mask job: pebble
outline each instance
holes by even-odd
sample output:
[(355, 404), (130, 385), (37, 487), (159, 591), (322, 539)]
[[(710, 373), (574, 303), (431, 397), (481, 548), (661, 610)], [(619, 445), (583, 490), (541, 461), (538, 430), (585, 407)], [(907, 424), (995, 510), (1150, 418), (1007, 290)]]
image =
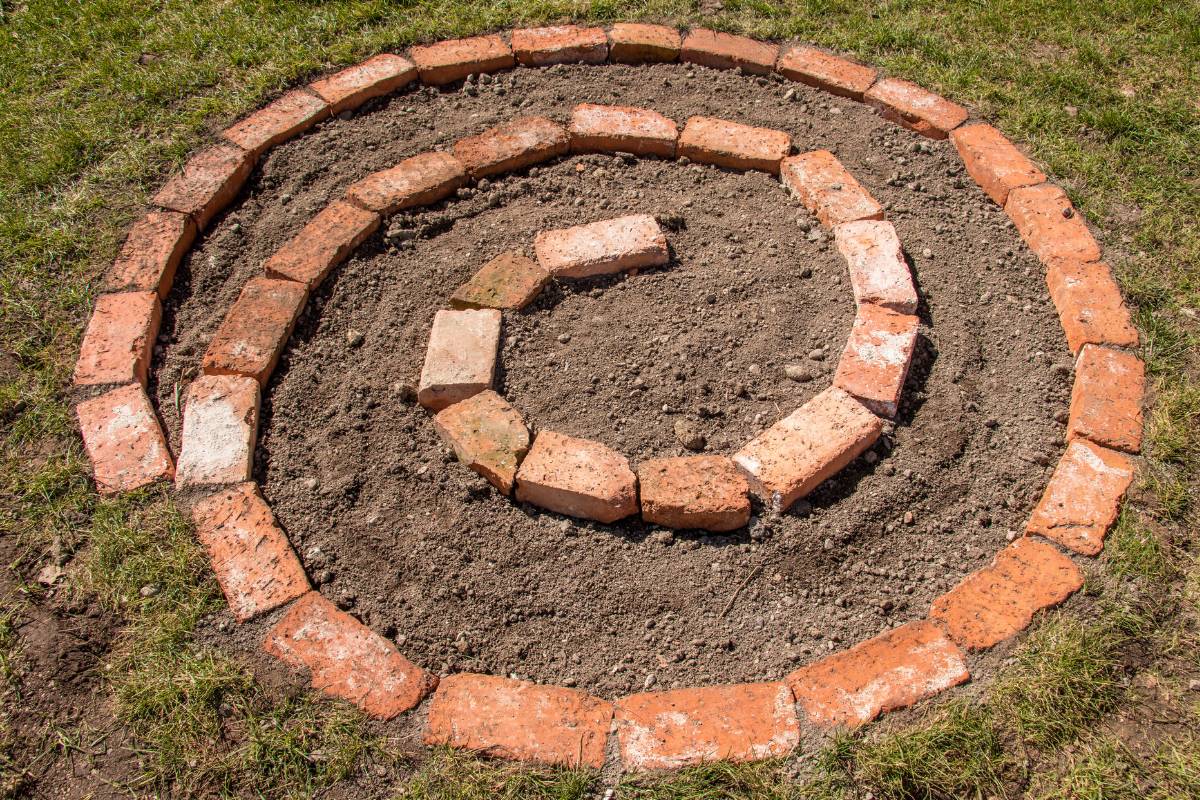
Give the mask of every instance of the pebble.
[(158, 583), (150, 583), (152, 584), (143, 585), (139, 590), (140, 597), (149, 598), (155, 596), (162, 590)]
[(783, 367), (784, 376), (793, 381), (804, 383), (813, 380), (814, 375), (806, 368), (797, 364), (788, 364)]
[(676, 421), (674, 428), (675, 434), (680, 443), (687, 449), (693, 451), (700, 451), (704, 450), (707, 444), (706, 438), (696, 427), (690, 420), (682, 419)]
[(808, 354), (808, 359), (815, 361), (825, 361), (826, 355), (824, 349), (818, 348), (811, 350)]
[(355, 348), (360, 347), (365, 341), (365, 335), (359, 331), (354, 329), (349, 329), (346, 334), (346, 339), (348, 346)]
[(571, 341), (571, 335), (568, 333), (563, 333), (558, 336), (557, 339), (559, 343), (566, 344)]

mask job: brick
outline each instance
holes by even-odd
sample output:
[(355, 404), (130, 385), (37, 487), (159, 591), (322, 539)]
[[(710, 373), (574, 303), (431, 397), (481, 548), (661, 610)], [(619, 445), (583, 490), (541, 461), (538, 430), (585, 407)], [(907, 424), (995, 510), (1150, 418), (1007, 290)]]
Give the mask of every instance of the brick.
[(916, 316), (897, 313), (886, 308), (867, 303), (858, 306), (854, 323), (836, 370), (833, 385), (852, 395), (875, 414), (890, 418), (895, 417), (914, 350), (920, 321)]
[(311, 676), (311, 686), (331, 696), (349, 701), (374, 718), (389, 719), (416, 706), (436, 684), (436, 679), (404, 658), (389, 641), (339, 609), (317, 592), (309, 592), (291, 606), (283, 617), (268, 633), (263, 647), (266, 652), (295, 667), (307, 669)]
[(1067, 430), (1068, 441), (1083, 438), (1104, 446), (1133, 453), (1140, 452), (1143, 425), (1142, 402), (1145, 380), (1143, 362), (1134, 354), (1090, 344), (1084, 346), (1077, 357)]
[(1033, 538), (1021, 538), (998, 553), (991, 565), (969, 575), (952, 590), (934, 600), (929, 617), (942, 624), (958, 645), (971, 650), (987, 649), (1025, 629), (1037, 611), (1061, 603), (1083, 585), (1083, 575), (1073, 562), (1050, 544)]
[(286, 243), (265, 262), (264, 269), (269, 277), (294, 281), (302, 284), (311, 291), (321, 284), (331, 270), (347, 258), (350, 254), (379, 228), (381, 221), (379, 214), (336, 199), (313, 217), (300, 232)]
[(331, 114), (326, 101), (301, 88), (287, 93), (268, 105), (236, 123), (222, 133), (223, 137), (259, 158), (266, 150), (307, 130)]
[(690, 31), (682, 42), (681, 53), (682, 61), (717, 69), (741, 69), (749, 74), (768, 75), (773, 71), (778, 54), (778, 46), (746, 37), (718, 32), (708, 29), (698, 28)]
[(134, 383), (80, 403), (76, 409), (87, 454), (92, 463), (97, 490), (106, 495), (130, 491), (158, 481), (171, 479), (175, 473), (169, 449), (153, 408), (141, 385)]
[(511, 36), (512, 48), (518, 63), (527, 66), (546, 66), (564, 63), (582, 63), (599, 64), (607, 61), (608, 51), (607, 36), (602, 28), (563, 25), (557, 26), (513, 30)]
[(842, 389), (830, 386), (791, 414), (757, 436), (734, 455), (733, 459), (748, 476), (751, 490), (774, 511), (782, 512), (843, 468), (874, 443), (882, 431), (884, 422)]
[(635, 64), (658, 62), (673, 62), (679, 59), (682, 38), (678, 30), (667, 26), (629, 23), (617, 23), (612, 26), (609, 32), (609, 56), (611, 61), (620, 63)]
[(463, 165), (473, 179), (521, 169), (566, 154), (569, 144), (567, 132), (561, 125), (543, 117), (521, 117), (491, 128), (476, 136), (460, 139), (453, 147), (454, 155)]
[(799, 727), (791, 691), (784, 682), (726, 685), (637, 694), (622, 698), (615, 703), (616, 734), (622, 764), (629, 770), (671, 769), (718, 760), (748, 761), (788, 755), (799, 743)]
[(257, 432), (260, 391), (258, 382), (251, 378), (225, 375), (221, 376), (203, 375), (189, 385), (183, 416), (181, 443), (176, 480), (179, 485), (200, 485), (244, 482), (250, 480)]
[(733, 531), (748, 524), (750, 512), (749, 486), (745, 477), (728, 457), (720, 456), (694, 456), (646, 460), (639, 465), (637, 471), (642, 517), (647, 522), (677, 529), (703, 529), (713, 531)]
[(255, 161), (254, 154), (233, 145), (219, 145), (198, 153), (185, 164), (181, 172), (170, 179), (153, 198), (152, 202), (158, 207), (190, 215), (198, 229), (204, 229), (213, 218), (235, 198), (252, 171)]
[(443, 440), (453, 448), (459, 460), (484, 477), (505, 496), (511, 493), (519, 463), (529, 449), (530, 434), (519, 412), (493, 390), (486, 390), (441, 410), (434, 418), (434, 426)]
[(1125, 454), (1096, 445), (1082, 438), (1071, 442), (1056, 468), (1039, 503), (1033, 512), (1026, 528), (1027, 533), (1041, 535), (1081, 554), (1095, 556), (1101, 552), (1106, 534), (1116, 520), (1121, 500), (1133, 479), (1134, 462)]
[(1011, 190), (1004, 209), (1029, 247), (1046, 265), (1056, 260), (1097, 261), (1100, 257), (1100, 247), (1089, 231), (1081, 215), (1076, 211), (1064, 191), (1052, 184), (1045, 183), (1035, 186), (1023, 187)]
[(964, 108), (911, 82), (893, 78), (884, 78), (879, 80), (864, 93), (863, 101), (879, 110), (884, 118), (931, 138), (946, 139), (949, 132), (963, 123), (969, 116), (969, 112)]
[(285, 534), (278, 526), (268, 505), (259, 494), (255, 483), (247, 482), (211, 494), (196, 502), (191, 511), (197, 537), (207, 551), (213, 571), (235, 618), (243, 622), (279, 607), (309, 591), (307, 578)]
[(146, 385), (152, 350), (161, 320), (161, 304), (155, 291), (144, 291), (99, 295), (84, 336), (74, 373), (74, 385), (124, 384), (134, 382)]
[(569, 129), (571, 152), (624, 152), (639, 155), (653, 155), (668, 158), (674, 157), (679, 133), (674, 121), (652, 110), (623, 106), (609, 106), (584, 103), (573, 108)]
[(882, 713), (909, 706), (968, 680), (969, 674), (963, 652), (934, 624), (923, 620), (906, 624), (793, 672), (785, 678), (810, 723), (825, 726), (856, 727), (873, 720)]
[(834, 226), (835, 243), (847, 262), (854, 297), (858, 304), (872, 303), (906, 314), (915, 313), (918, 303), (917, 293), (894, 226), (888, 221), (861, 220)]
[(861, 220), (884, 220), (884, 209), (858, 182), (831, 152), (821, 150), (804, 153), (784, 159), (781, 164), (780, 173), (783, 184), (825, 226), (831, 228), (839, 224)]
[(1076, 354), (1086, 343), (1133, 348), (1139, 344), (1138, 333), (1131, 320), (1129, 311), (1106, 263), (1056, 259), (1047, 265), (1046, 280), (1070, 349)]
[(562, 514), (609, 523), (633, 514), (638, 511), (636, 478), (625, 457), (600, 443), (542, 430), (536, 437), (517, 474), (516, 499)]
[(265, 386), (307, 301), (308, 292), (304, 284), (259, 276), (252, 279), (246, 284), (213, 337), (203, 359), (203, 371), (210, 375), (240, 375), (255, 379), (261, 386)]
[(438, 411), (488, 389), (492, 389), (501, 323), (501, 311), (494, 309), (474, 310), (440, 310), (435, 315), (418, 389), (418, 400), (423, 407)]
[(827, 92), (861, 101), (864, 94), (876, 80), (877, 70), (808, 46), (795, 46), (781, 56), (776, 66), (776, 71), (788, 79), (821, 89)]
[(539, 293), (549, 279), (549, 274), (537, 263), (520, 252), (508, 251), (490, 260), (466, 283), (457, 289), (450, 299), (450, 305), (455, 309), (476, 308), (520, 309), (529, 304)]
[(409, 54), (417, 66), (421, 80), (426, 84), (440, 86), (461, 80), (472, 74), (491, 73), (511, 68), (516, 64), (512, 51), (502, 38), (496, 34), (438, 42), (430, 45), (412, 47)]
[(131, 291), (153, 291), (164, 299), (171, 288), (177, 267), (195, 239), (196, 225), (188, 215), (172, 211), (148, 212), (132, 226), (117, 257), (104, 278), (103, 289), (110, 292)]
[(431, 701), (424, 740), (427, 745), (446, 745), (480, 751), (488, 756), (566, 766), (600, 768), (604, 764), (607, 735), (613, 713), (612, 704), (574, 689), (542, 685), (490, 675), (458, 673), (442, 679)]
[(578, 279), (668, 263), (670, 257), (665, 235), (653, 216), (638, 214), (576, 226), (571, 228), (539, 232), (535, 238), (535, 252), (540, 265), (554, 277)]
[(788, 156), (791, 146), (790, 137), (785, 132), (749, 126), (721, 119), (695, 116), (688, 119), (678, 141), (677, 154), (695, 161), (740, 170), (753, 169), (779, 175), (781, 161)]
[(347, 188), (346, 198), (364, 209), (387, 215), (400, 210), (435, 203), (447, 197), (466, 183), (465, 166), (450, 154), (432, 151), (403, 160), (395, 166), (372, 174)]
[(998, 130), (991, 125), (980, 123), (960, 127), (951, 132), (950, 137), (971, 177), (999, 205), (1004, 206), (1012, 189), (1044, 183), (1046, 176)]
[(357, 108), (370, 99), (386, 95), (407, 85), (418, 78), (417, 68), (411, 60), (395, 54), (383, 53), (368, 59), (358, 64), (311, 83), (310, 88), (328, 103), (332, 115)]

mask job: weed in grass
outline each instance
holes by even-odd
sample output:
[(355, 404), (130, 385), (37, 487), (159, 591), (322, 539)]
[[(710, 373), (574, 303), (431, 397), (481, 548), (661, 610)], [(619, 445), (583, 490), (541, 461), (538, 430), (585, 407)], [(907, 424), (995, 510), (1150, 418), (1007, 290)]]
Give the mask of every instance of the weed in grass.
[(683, 769), (669, 775), (628, 777), (615, 789), (620, 800), (722, 800), (726, 798), (745, 798), (749, 800), (798, 800), (802, 797), (811, 798), (811, 793), (802, 795), (800, 787), (785, 775), (782, 764), (776, 760), (748, 764), (719, 762)]
[(1072, 757), (1068, 766), (1061, 774), (1049, 773), (1035, 776), (1027, 796), (1032, 800), (1179, 800), (1200, 796), (1200, 747), (1196, 739), (1190, 737), (1180, 742), (1168, 741), (1148, 754), (1140, 755), (1132, 753), (1118, 740), (1105, 736), (1097, 739)]
[(1139, 523), (1137, 512), (1126, 506), (1121, 512), (1114, 529), (1106, 542), (1105, 552), (1109, 572), (1118, 577), (1136, 577), (1157, 585), (1166, 585), (1178, 576), (1178, 568), (1175, 561), (1168, 556), (1165, 545), (1153, 531)]
[(562, 768), (532, 769), (515, 764), (482, 759), (468, 753), (446, 749), (437, 749), (432, 752), (397, 796), (405, 800), (581, 800), (589, 796), (596, 781), (596, 775), (590, 771)]

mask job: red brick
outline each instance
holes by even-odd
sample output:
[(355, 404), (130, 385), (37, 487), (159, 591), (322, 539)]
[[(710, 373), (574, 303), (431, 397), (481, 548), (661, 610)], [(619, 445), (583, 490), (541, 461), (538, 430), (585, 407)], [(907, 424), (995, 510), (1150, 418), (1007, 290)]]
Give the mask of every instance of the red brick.
[(858, 306), (854, 324), (838, 364), (833, 385), (851, 394), (878, 416), (895, 417), (917, 339), (919, 321), (917, 317), (898, 313), (886, 308), (867, 303)]
[(971, 650), (986, 649), (1025, 629), (1037, 611), (1061, 603), (1083, 585), (1083, 575), (1075, 564), (1052, 545), (1034, 538), (1021, 538), (998, 553), (992, 564), (968, 576), (952, 590), (934, 600), (929, 617), (943, 625), (957, 644)]
[(74, 385), (123, 384), (136, 381), (145, 387), (153, 348), (161, 320), (161, 305), (157, 293), (152, 291), (99, 295), (84, 336), (74, 374)]
[(549, 274), (536, 262), (517, 251), (508, 251), (487, 262), (467, 283), (458, 288), (450, 299), (450, 305), (455, 309), (477, 308), (520, 309), (534, 300), (549, 279)]
[(1079, 553), (1094, 556), (1101, 552), (1106, 534), (1116, 520), (1121, 500), (1133, 479), (1134, 462), (1125, 454), (1096, 445), (1083, 439), (1077, 439), (1070, 444), (1060, 461), (1026, 527), (1027, 533), (1041, 535)]
[(712, 31), (708, 29), (699, 28), (691, 30), (683, 40), (681, 51), (681, 60), (717, 69), (741, 69), (750, 74), (765, 75), (772, 73), (778, 54), (778, 46), (746, 37)]
[(492, 388), (501, 323), (501, 311), (494, 309), (475, 310), (441, 310), (436, 312), (418, 388), (418, 400), (423, 407), (438, 411), (488, 389)]
[(519, 412), (493, 390), (486, 390), (441, 410), (434, 418), (434, 426), (443, 439), (452, 446), (459, 460), (484, 477), (505, 496), (511, 493), (518, 465), (529, 449), (530, 434)]
[(378, 229), (381, 219), (377, 213), (362, 209), (348, 202), (335, 200), (314, 216), (298, 234), (286, 243), (265, 262), (264, 269), (269, 277), (299, 282), (311, 290), (316, 288), (334, 267), (341, 263), (364, 241)]
[(853, 293), (858, 304), (872, 303), (906, 314), (915, 313), (918, 303), (917, 294), (894, 227), (890, 221), (861, 220), (834, 226), (835, 243), (847, 262)]
[(647, 522), (677, 529), (703, 529), (713, 531), (732, 531), (747, 525), (750, 515), (749, 486), (745, 477), (728, 457), (721, 456), (695, 456), (647, 460), (639, 464), (637, 472), (641, 504), (642, 518)]
[(105, 291), (154, 291), (163, 299), (170, 290), (178, 265), (192, 244), (196, 234), (196, 225), (188, 215), (170, 211), (148, 213), (132, 226), (118, 255), (105, 277), (103, 286)]
[(877, 76), (877, 70), (808, 46), (795, 46), (781, 56), (775, 70), (788, 79), (809, 85), (837, 95), (861, 101), (865, 92), (872, 86)]
[(256, 276), (247, 283), (212, 339), (203, 360), (203, 371), (210, 375), (240, 375), (253, 378), (261, 385), (265, 386), (307, 301), (308, 292), (304, 284)]
[(217, 376), (205, 375), (198, 378), (189, 386), (184, 410), (180, 452), (176, 480), (179, 485), (238, 483), (250, 481), (257, 430), (260, 395), (259, 384), (254, 379), (238, 376)]
[(426, 84), (440, 86), (461, 80), (472, 74), (490, 73), (511, 68), (515, 63), (512, 51), (500, 36), (489, 35), (438, 42), (425, 46), (418, 46), (410, 48), (410, 56), (417, 66), (421, 80)]
[(609, 55), (612, 62), (635, 64), (654, 62), (672, 62), (678, 60), (681, 48), (681, 36), (678, 30), (665, 26), (644, 24), (618, 23), (613, 25), (609, 32)]
[(1088, 229), (1081, 215), (1075, 210), (1065, 192), (1053, 184), (1044, 183), (1039, 185), (1013, 189), (1009, 194), (1004, 209), (1032, 251), (1046, 264), (1058, 259), (1090, 262), (1100, 260), (1100, 248)]
[(256, 484), (248, 482), (207, 495), (193, 506), (192, 515), (197, 537), (208, 553), (213, 571), (235, 618), (241, 623), (272, 610), (306, 593), (309, 589), (307, 578), (285, 534), (277, 525), (270, 509), (258, 493)]
[(563, 229), (540, 232), (535, 238), (535, 252), (540, 265), (554, 277), (578, 279), (668, 263), (669, 253), (666, 238), (654, 217), (643, 213)]
[(310, 88), (328, 103), (332, 114), (357, 108), (370, 99), (386, 95), (409, 84), (417, 78), (417, 67), (408, 59), (395, 54), (383, 53), (310, 84)]
[(951, 133), (950, 137), (971, 176), (996, 203), (1004, 207), (1011, 189), (1040, 184), (1046, 180), (1045, 175), (1001, 133), (991, 125), (980, 123), (958, 128)]
[(329, 106), (324, 100), (301, 88), (289, 92), (265, 107), (255, 112), (224, 131), (222, 136), (258, 158), (267, 150), (307, 130), (330, 115)]
[(1047, 265), (1046, 280), (1070, 348), (1076, 355), (1085, 344), (1100, 344), (1132, 348), (1138, 345), (1138, 333), (1131, 321), (1129, 311), (1122, 299), (1121, 293), (1107, 265), (1102, 262), (1086, 262), (1056, 259)]
[(1145, 381), (1143, 362), (1134, 354), (1089, 344), (1081, 349), (1076, 361), (1067, 435), (1069, 440), (1084, 438), (1104, 446), (1133, 453), (1140, 452), (1143, 425), (1142, 402)]
[(741, 170), (754, 169), (778, 175), (782, 159), (788, 156), (791, 146), (790, 136), (782, 131), (754, 127), (720, 119), (695, 116), (688, 119), (677, 145), (678, 155), (700, 163), (706, 163)]
[(85, 448), (93, 466), (97, 491), (105, 495), (130, 491), (157, 481), (171, 479), (175, 473), (169, 449), (153, 408), (142, 387), (135, 383), (82, 402), (76, 408)]
[(404, 658), (389, 641), (336, 607), (317, 592), (310, 592), (293, 604), (281, 620), (269, 631), (263, 646), (265, 651), (294, 667), (307, 669), (311, 676), (311, 686), (329, 695), (349, 701), (374, 718), (389, 719), (416, 706), (436, 684), (436, 679)]
[(432, 151), (403, 160), (395, 166), (372, 174), (347, 188), (346, 198), (364, 209), (387, 215), (405, 209), (434, 203), (444, 199), (466, 183), (465, 166), (450, 154)]
[(636, 478), (624, 456), (597, 442), (572, 437), (550, 431), (541, 431), (536, 437), (532, 447), (518, 470), (516, 496), (518, 500), (567, 515), (609, 523), (638, 512)]
[(673, 769), (700, 763), (724, 760), (748, 761), (788, 755), (799, 743), (799, 727), (791, 691), (784, 682), (726, 685), (629, 695), (615, 703), (616, 732), (622, 764), (629, 770)]
[(831, 228), (842, 223), (863, 220), (883, 220), (884, 209), (858, 182), (831, 152), (821, 150), (804, 153), (784, 159), (780, 171), (782, 182), (824, 226)]
[(911, 82), (893, 78), (882, 78), (865, 92), (863, 98), (866, 103), (878, 109), (884, 118), (931, 138), (946, 139), (949, 132), (963, 123), (969, 116), (969, 112), (964, 108)]
[(476, 136), (460, 139), (453, 147), (454, 156), (462, 163), (470, 177), (477, 178), (517, 170), (566, 154), (569, 144), (567, 132), (561, 125), (542, 117), (521, 117), (491, 128)]
[(518, 63), (527, 66), (545, 66), (563, 63), (586, 63), (597, 64), (606, 62), (608, 51), (607, 36), (602, 28), (583, 28), (572, 24), (528, 29), (513, 30), (511, 36), (512, 48)]
[(759, 435), (735, 454), (732, 459), (747, 473), (752, 491), (773, 510), (783, 511), (843, 468), (874, 443), (882, 432), (883, 421), (840, 388), (830, 387)]
[(969, 674), (963, 653), (936, 625), (927, 621), (917, 621), (901, 626), (793, 672), (786, 679), (809, 722), (824, 726), (856, 727), (872, 720), (882, 713), (908, 706), (968, 680)]
[(193, 156), (184, 166), (182, 171), (170, 179), (151, 200), (156, 206), (190, 215), (198, 228), (202, 229), (235, 198), (252, 171), (255, 161), (253, 154), (233, 145), (218, 145)]
[(653, 155), (670, 158), (674, 157), (679, 133), (674, 121), (652, 110), (623, 106), (609, 106), (584, 103), (574, 107), (569, 128), (572, 152), (624, 152), (640, 155)]
[(573, 689), (542, 685), (490, 675), (459, 673), (442, 679), (431, 701), (424, 740), (427, 745), (443, 745), (480, 751), (488, 756), (576, 767), (583, 766), (598, 769), (604, 765), (607, 735), (613, 713), (612, 704)]

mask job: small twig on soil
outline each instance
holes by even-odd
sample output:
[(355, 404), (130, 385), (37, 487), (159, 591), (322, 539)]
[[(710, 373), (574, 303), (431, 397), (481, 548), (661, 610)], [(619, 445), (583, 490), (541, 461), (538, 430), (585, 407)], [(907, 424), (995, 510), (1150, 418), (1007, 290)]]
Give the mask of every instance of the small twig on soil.
[(719, 618), (723, 618), (732, 608), (740, 594), (751, 581), (762, 571), (761, 565), (755, 567), (737, 588), (719, 615)]

